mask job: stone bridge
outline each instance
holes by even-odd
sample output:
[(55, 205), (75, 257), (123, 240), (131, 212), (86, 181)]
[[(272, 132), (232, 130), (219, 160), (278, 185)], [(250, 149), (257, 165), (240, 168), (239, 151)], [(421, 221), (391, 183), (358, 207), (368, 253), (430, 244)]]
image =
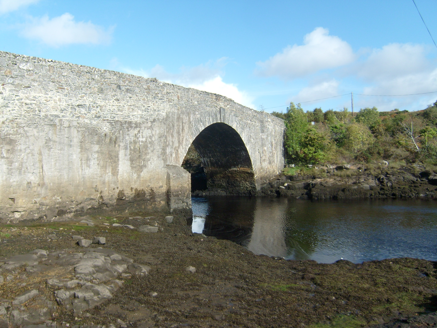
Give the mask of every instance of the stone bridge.
[(284, 166), (283, 144), (284, 122), (268, 114), (250, 109), (222, 96), (122, 73), (4, 52), (0, 52), (0, 217), (3, 221), (62, 216), (96, 207), (124, 206), (135, 204), (137, 209), (178, 210), (191, 209), (191, 174), (181, 167), (185, 167), (196, 177), (203, 174), (208, 188), (223, 189), (230, 188), (237, 194), (250, 194), (256, 191), (263, 182), (280, 172)]

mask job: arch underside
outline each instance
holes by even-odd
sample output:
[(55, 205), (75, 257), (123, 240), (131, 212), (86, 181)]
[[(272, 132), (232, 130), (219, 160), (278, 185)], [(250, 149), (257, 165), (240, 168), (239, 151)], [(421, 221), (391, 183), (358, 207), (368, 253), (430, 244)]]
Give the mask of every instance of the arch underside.
[(239, 134), (231, 127), (223, 123), (216, 123), (207, 127), (196, 137), (187, 153), (182, 165), (185, 169), (191, 173), (192, 181), (192, 191), (195, 195), (197, 190), (203, 193), (214, 194), (254, 195), (256, 191), (254, 175), (250, 157), (245, 145)]

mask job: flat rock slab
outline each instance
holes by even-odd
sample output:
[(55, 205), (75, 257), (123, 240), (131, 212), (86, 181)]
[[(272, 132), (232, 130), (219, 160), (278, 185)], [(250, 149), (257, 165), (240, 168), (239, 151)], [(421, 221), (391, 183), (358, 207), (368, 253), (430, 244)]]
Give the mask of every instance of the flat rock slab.
[[(69, 249), (65, 250), (49, 252), (45, 250), (36, 250), (31, 253), (12, 257), (0, 263), (0, 267), (2, 290), (21, 291), (18, 295), (12, 292), (7, 295), (2, 295), (0, 302), (0, 327), (14, 326), (37, 326), (46, 327), (51, 325), (50, 318), (62, 308), (72, 311), (77, 314), (92, 308), (113, 297), (114, 293), (123, 285), (122, 279), (132, 277), (132, 275), (143, 276), (149, 274), (151, 267), (134, 263), (132, 259), (128, 258), (109, 249)], [(40, 270), (27, 270), (36, 267)], [(40, 286), (32, 290), (31, 286)]]
[(26, 293), (16, 298), (15, 299), (15, 300), (11, 303), (15, 305), (20, 305), (35, 297), (35, 296), (39, 294), (40, 293), (36, 290), (32, 290), (32, 291)]
[(138, 230), (141, 232), (150, 233), (154, 233), (158, 232), (158, 228), (159, 229), (157, 226), (143, 225), (144, 226), (140, 226)]

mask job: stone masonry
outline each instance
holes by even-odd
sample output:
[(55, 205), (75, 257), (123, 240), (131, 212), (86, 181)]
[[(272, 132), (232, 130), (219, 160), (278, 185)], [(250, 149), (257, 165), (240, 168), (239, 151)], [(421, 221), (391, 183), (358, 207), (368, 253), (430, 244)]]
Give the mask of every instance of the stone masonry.
[(0, 52), (0, 219), (7, 220), (33, 219), (43, 216), (50, 218), (87, 209), (100, 204), (110, 205), (133, 199), (156, 209), (190, 208), (190, 175), (180, 167), (193, 140), (206, 128), (216, 123), (224, 123), (238, 133), (247, 149), (251, 162), (257, 189), (265, 181), (282, 170), (284, 162), (282, 143), (284, 130), (283, 121), (268, 114), (250, 109), (222, 96), (122, 73), (4, 52)]

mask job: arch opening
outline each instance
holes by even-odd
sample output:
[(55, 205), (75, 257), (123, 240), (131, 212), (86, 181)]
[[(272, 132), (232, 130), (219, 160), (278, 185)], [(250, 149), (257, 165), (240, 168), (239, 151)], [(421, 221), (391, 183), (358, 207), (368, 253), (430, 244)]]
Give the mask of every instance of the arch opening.
[(191, 173), (191, 187), (193, 195), (217, 194), (240, 195), (254, 195), (256, 191), (255, 179), (251, 160), (246, 147), (238, 132), (228, 125), (223, 123), (215, 123), (204, 129), (195, 139), (192, 143), (182, 163), (182, 167)]

